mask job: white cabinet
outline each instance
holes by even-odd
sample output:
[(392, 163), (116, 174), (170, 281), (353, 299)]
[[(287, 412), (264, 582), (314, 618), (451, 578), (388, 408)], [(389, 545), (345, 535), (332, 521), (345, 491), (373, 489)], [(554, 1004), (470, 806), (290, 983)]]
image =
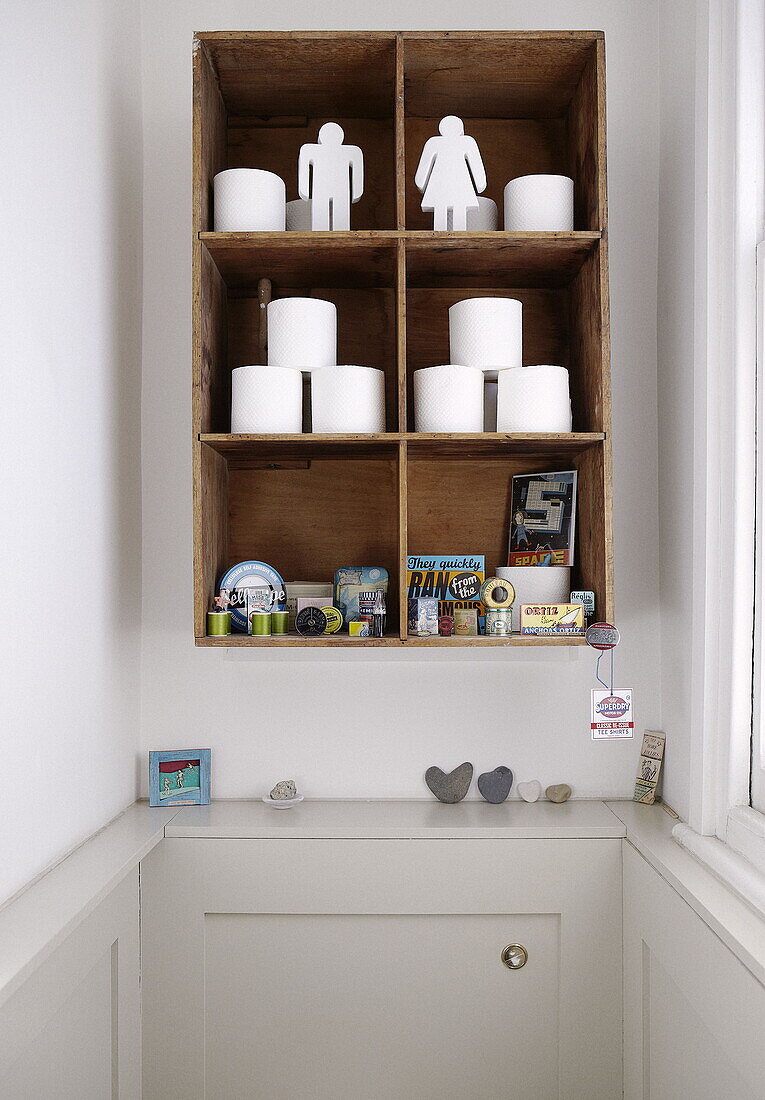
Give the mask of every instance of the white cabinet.
[[(141, 865), (143, 969), (144, 1100), (164, 1098), (321, 1098), (347, 1100), (497, 1096), (535, 1100), (610, 1100), (621, 1096), (621, 842), (619, 837), (594, 839), (226, 839), (198, 836), (167, 838)], [(514, 971), (503, 966), (499, 953), (508, 943), (521, 943), (529, 953), (526, 965)]]

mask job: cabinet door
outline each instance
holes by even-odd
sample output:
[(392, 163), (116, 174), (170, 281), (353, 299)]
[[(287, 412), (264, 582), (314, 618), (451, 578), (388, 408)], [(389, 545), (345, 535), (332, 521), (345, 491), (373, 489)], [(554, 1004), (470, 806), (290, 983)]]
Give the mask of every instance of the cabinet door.
[[(515, 1098), (590, 1100), (621, 1097), (621, 841), (344, 841), (167, 839), (142, 865), (142, 904), (145, 1097), (284, 1098), (444, 1098), (487, 1095)], [(521, 943), (529, 953), (526, 965), (513, 971), (502, 964), (501, 951), (508, 943)]]

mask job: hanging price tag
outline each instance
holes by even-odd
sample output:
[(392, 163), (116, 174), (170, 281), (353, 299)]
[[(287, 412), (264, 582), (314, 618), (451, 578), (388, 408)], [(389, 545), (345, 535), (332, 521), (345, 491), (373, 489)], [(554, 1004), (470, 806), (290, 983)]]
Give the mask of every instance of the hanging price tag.
[(593, 740), (607, 740), (632, 738), (634, 733), (633, 694), (631, 689), (592, 689), (591, 735)]

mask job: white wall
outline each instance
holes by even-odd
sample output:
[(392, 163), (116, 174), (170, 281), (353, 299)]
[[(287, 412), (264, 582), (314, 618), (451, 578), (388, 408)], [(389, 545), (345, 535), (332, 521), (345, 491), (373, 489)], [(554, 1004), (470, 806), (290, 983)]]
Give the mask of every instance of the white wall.
[(450, 0), (428, 4), (418, 20), (410, 3), (397, 0), (385, 6), (339, 0), (318, 5), (286, 0), (273, 10), (234, 0), (176, 0), (143, 6), (144, 149), (143, 572), (142, 749), (209, 744), (213, 749), (213, 787), (216, 797), (245, 797), (264, 791), (275, 779), (294, 775), (310, 796), (426, 796), (421, 774), (433, 762), (448, 768), (470, 758), (481, 771), (504, 761), (522, 778), (571, 782), (577, 795), (631, 796), (639, 745), (636, 741), (594, 745), (589, 737), (589, 692), (595, 684), (592, 652), (479, 654), (432, 660), (373, 653), (307, 657), (301, 653), (238, 656), (193, 647), (190, 455), (190, 243), (191, 37), (199, 29), (424, 28), (602, 28), (606, 31), (607, 55), (615, 477), (616, 605), (623, 641), (617, 653), (617, 685), (635, 689), (638, 728), (660, 727), (658, 610), (656, 366), (657, 114), (657, 11), (654, 3), (486, 1), (470, 9)]
[(120, 811), (136, 794), (135, 742), (138, 713), (140, 604), (140, 245), (141, 175), (139, 5), (112, 0), (81, 0), (75, 5), (31, 0), (4, 11), (1, 80), (3, 108), (3, 281), (0, 296), (0, 329), (3, 341), (3, 399), (0, 408), (0, 510), (5, 528), (0, 543), (4, 622), (0, 634), (2, 766), (0, 772), (0, 901)]

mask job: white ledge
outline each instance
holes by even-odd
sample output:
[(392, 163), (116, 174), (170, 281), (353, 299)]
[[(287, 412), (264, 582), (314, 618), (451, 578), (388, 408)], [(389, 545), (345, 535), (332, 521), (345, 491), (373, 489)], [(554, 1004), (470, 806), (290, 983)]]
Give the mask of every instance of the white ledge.
[(545, 801), (530, 804), (513, 800), (493, 806), (484, 801), (464, 801), (455, 805), (444, 805), (434, 799), (421, 800), (308, 800), (289, 809), (277, 810), (259, 801), (217, 801), (208, 806), (181, 808), (166, 829), (166, 837), (261, 839), (550, 839), (619, 838), (625, 836), (625, 828), (601, 800), (577, 800), (558, 805)]
[(176, 809), (149, 808), (146, 803), (134, 803), (123, 813), (0, 909), (0, 1004), (4, 1003), (21, 984), (163, 838), (165, 826), (177, 813)]

